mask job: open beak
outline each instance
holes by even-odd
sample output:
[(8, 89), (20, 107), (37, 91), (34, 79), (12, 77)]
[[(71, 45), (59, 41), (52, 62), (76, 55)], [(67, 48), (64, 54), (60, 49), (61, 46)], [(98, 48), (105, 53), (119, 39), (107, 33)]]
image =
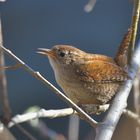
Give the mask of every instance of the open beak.
[(43, 55), (51, 56), (49, 57), (54, 57), (55, 56), (54, 52), (50, 49), (42, 48), (38, 48), (39, 51), (36, 52)]

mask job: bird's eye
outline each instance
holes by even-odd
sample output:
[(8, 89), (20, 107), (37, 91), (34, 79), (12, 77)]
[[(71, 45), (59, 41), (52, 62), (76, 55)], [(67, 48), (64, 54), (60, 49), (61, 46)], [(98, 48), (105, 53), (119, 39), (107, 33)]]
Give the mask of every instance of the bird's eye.
[(63, 52), (59, 52), (59, 55), (62, 57), (66, 56), (65, 55), (65, 53)]

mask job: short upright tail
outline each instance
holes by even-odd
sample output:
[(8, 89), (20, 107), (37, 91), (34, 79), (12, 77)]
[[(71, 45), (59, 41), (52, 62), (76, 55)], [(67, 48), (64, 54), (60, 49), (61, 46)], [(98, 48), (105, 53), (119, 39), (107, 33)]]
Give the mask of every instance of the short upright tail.
[(122, 41), (119, 48), (115, 58), (114, 59), (117, 64), (124, 69), (127, 70), (128, 64), (128, 52), (131, 39), (132, 33), (132, 28), (129, 28)]

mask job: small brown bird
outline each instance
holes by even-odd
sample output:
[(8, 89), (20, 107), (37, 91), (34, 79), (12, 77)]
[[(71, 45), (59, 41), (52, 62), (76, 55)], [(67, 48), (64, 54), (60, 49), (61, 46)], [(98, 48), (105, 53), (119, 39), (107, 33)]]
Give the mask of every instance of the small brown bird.
[(110, 57), (104, 55), (87, 53), (79, 49), (72, 46), (66, 45), (56, 45), (51, 49), (39, 48), (39, 52), (38, 53), (48, 56), (49, 60), (54, 72), (56, 80), (58, 84), (69, 98), (78, 105), (91, 105), (91, 104), (95, 105), (99, 105), (104, 104), (111, 100), (120, 87), (128, 78), (127, 72), (126, 72)]

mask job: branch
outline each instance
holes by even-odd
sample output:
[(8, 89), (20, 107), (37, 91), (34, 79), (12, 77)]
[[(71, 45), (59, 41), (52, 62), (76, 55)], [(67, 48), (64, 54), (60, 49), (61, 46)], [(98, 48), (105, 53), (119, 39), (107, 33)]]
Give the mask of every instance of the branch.
[(123, 113), (124, 115), (135, 122), (135, 123), (140, 129), (140, 116), (137, 114), (129, 110), (125, 109), (124, 108)]
[(95, 130), (97, 130), (96, 140), (110, 140), (112, 136), (117, 124), (124, 109), (126, 108), (127, 104), (127, 99), (133, 83), (137, 70), (138, 72), (138, 67), (140, 67), (140, 61), (139, 63), (140, 55), (140, 44), (139, 42), (138, 47), (134, 53), (134, 55), (131, 62), (132, 65), (131, 66), (128, 70), (129, 76), (132, 78), (126, 82), (122, 87), (118, 93), (116, 95), (114, 99), (107, 115), (102, 123), (100, 123), (99, 127)]
[[(52, 119), (60, 117), (63, 117), (75, 114), (77, 115), (77, 112), (72, 109), (73, 108), (58, 109), (54, 110), (50, 110), (40, 109), (39, 107), (33, 106), (34, 107), (30, 107), (24, 114), (19, 114), (13, 117), (9, 123), (8, 126), (10, 128), (17, 124), (22, 123), (36, 119), (43, 118), (48, 118)], [(136, 123), (137, 126), (140, 127), (140, 117), (138, 115), (131, 111), (126, 109), (124, 109), (123, 112), (123, 114)], [(106, 105), (105, 107), (107, 107)]]
[[(128, 53), (128, 57), (130, 61), (131, 59), (131, 57), (135, 47), (136, 42), (136, 38), (138, 26), (140, 13), (140, 0), (134, 0), (133, 12), (132, 19), (132, 24), (131, 22), (132, 30), (132, 39), (130, 43), (130, 48)], [(139, 100), (140, 96), (140, 93), (138, 92), (136, 92), (136, 87), (135, 83), (136, 85), (138, 81), (139, 84), (138, 80), (140, 80), (138, 77), (137, 77), (134, 82), (134, 89), (133, 87), (134, 91), (133, 93), (134, 97), (134, 104), (135, 104), (134, 106), (136, 110), (136, 113), (139, 114), (140, 114), (140, 111), (138, 111), (139, 109), (138, 110), (140, 102)], [(140, 129), (138, 128), (136, 128), (136, 139), (139, 140), (140, 138)], [(129, 64), (131, 65), (130, 62)]]
[(63, 117), (74, 114), (75, 113), (77, 113), (71, 108), (65, 108), (67, 109), (53, 110), (49, 110), (41, 109), (37, 110), (34, 112), (29, 112), (24, 114), (18, 115), (17, 115), (11, 119), (11, 122), (9, 122), (8, 127), (11, 127), (15, 125), (16, 124), (17, 124), (29, 121), (34, 119), (41, 118), (46, 118), (46, 117), (51, 119), (59, 117)]
[[(37, 140), (34, 136), (20, 125), (19, 124), (15, 124), (16, 128), (17, 128), (30, 140)], [(10, 138), (9, 140), (11, 140)]]
[(38, 133), (38, 135), (40, 135), (43, 139), (44, 140), (67, 140), (67, 139), (63, 134), (59, 133), (52, 129), (48, 127), (44, 121), (43, 120), (33, 119), (35, 120), (31, 120), (28, 124), (32, 127), (32, 129), (36, 130), (34, 131)]
[[(0, 70), (0, 102), (2, 106), (3, 113), (3, 117), (6, 123), (10, 120), (11, 114), (11, 110), (9, 104), (7, 89), (7, 82), (5, 73), (5, 69), (1, 69), (3, 70)], [(0, 67), (4, 67), (5, 63), (4, 65), (5, 62), (4, 61), (4, 55), (2, 50), (0, 47)], [(1, 16), (0, 18), (0, 45), (1, 45), (3, 44), (2, 33)]]
[(68, 140), (78, 140), (79, 138), (80, 123), (80, 120), (78, 116), (76, 115), (71, 115), (69, 119), (68, 133)]
[(29, 73), (34, 77), (43, 83), (49, 88), (58, 96), (68, 104), (76, 110), (79, 114), (79, 116), (80, 116), (88, 122), (92, 127), (96, 127), (98, 123), (94, 120), (86, 113), (79, 107), (66, 96), (54, 86), (39, 73), (40, 72), (35, 71), (26, 64), (20, 59), (9, 50), (7, 49), (3, 46), (1, 46), (1, 47), (6, 54), (8, 55), (18, 63)]
[(138, 26), (140, 13), (140, 0), (134, 0), (133, 12), (132, 19), (131, 28), (132, 26), (132, 33), (130, 45), (130, 49), (128, 50), (128, 54), (129, 62), (131, 62), (130, 59), (131, 61), (132, 54), (134, 50), (136, 41), (136, 38)]
[[(140, 77), (139, 79), (140, 75), (140, 70), (139, 68), (139, 72), (138, 72), (136, 77), (134, 81), (133, 88), (134, 103), (135, 112), (139, 115), (140, 115)], [(140, 128), (136, 127), (136, 139), (139, 140), (140, 138)]]

